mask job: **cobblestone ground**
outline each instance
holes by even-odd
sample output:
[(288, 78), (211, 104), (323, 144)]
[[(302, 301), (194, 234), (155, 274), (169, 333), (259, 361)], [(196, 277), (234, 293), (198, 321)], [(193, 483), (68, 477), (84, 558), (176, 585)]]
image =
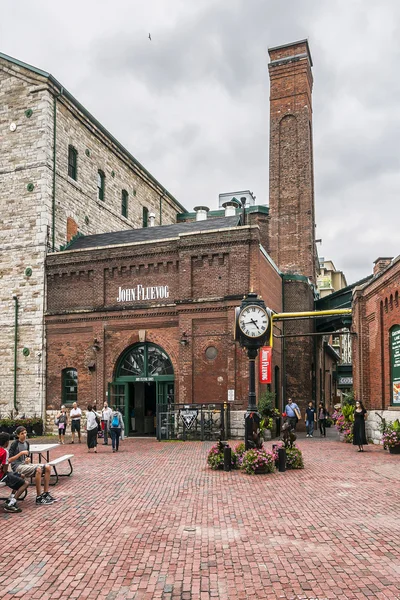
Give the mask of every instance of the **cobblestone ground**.
[(55, 457), (73, 449), (75, 470), (72, 477), (63, 479), (52, 491), (61, 500), (50, 506), (35, 506), (33, 488), (22, 505), (23, 513), (15, 515), (1, 513), (0, 599), (51, 599), (163, 599), (167, 600), (246, 599), (400, 599), (400, 456), (390, 455), (377, 447), (369, 447), (364, 454), (358, 454), (352, 446), (325, 439), (300, 439), (298, 444), (305, 454), (305, 470), (250, 477), (239, 472), (211, 472), (205, 464), (210, 443), (159, 443), (154, 440), (136, 439), (124, 440), (120, 453), (112, 455), (110, 447), (99, 446), (99, 453), (88, 455), (85, 444), (56, 448)]

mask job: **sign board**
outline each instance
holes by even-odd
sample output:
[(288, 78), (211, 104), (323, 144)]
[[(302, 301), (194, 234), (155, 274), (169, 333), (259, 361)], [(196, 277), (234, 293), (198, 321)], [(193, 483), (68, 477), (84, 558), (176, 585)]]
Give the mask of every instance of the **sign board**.
[(263, 384), (271, 383), (272, 379), (272, 348), (265, 346), (260, 348), (259, 359), (259, 382)]
[(134, 380), (136, 382), (151, 382), (155, 380), (154, 377), (135, 377)]
[(342, 376), (338, 378), (338, 385), (341, 386), (352, 386), (353, 384), (353, 377), (349, 376), (348, 377)]
[(191, 410), (187, 409), (185, 410), (180, 412), (180, 417), (186, 429), (191, 430), (194, 425), (196, 421), (198, 412), (197, 410)]
[(397, 325), (391, 329), (390, 334), (391, 369), (392, 402), (392, 405), (396, 406), (400, 406), (400, 326)]
[(235, 400), (235, 390), (233, 389), (228, 389), (228, 403), (233, 403)]
[(132, 288), (124, 288), (120, 286), (118, 289), (118, 293), (117, 302), (123, 302), (142, 301), (166, 299), (169, 298), (169, 286), (165, 285), (144, 287), (143, 285), (139, 284)]

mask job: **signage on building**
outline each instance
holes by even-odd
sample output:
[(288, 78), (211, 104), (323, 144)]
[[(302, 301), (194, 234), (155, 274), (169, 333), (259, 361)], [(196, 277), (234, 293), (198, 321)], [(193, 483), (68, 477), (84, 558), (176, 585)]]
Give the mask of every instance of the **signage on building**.
[(124, 288), (120, 286), (118, 289), (118, 293), (117, 302), (145, 301), (148, 300), (156, 300), (169, 298), (169, 286), (153, 286), (145, 287), (139, 283), (138, 285), (132, 288)]
[(352, 386), (353, 384), (353, 377), (339, 377), (338, 380), (338, 385), (341, 386)]
[(259, 382), (263, 384), (271, 383), (272, 379), (272, 347), (261, 347), (259, 355)]
[(233, 403), (235, 400), (235, 390), (233, 389), (228, 389), (228, 403)]
[(197, 410), (192, 410), (186, 409), (180, 413), (180, 417), (185, 426), (189, 431), (193, 427), (196, 421), (198, 412)]
[(391, 363), (392, 403), (394, 405), (400, 405), (400, 326), (398, 325), (393, 327), (390, 333)]

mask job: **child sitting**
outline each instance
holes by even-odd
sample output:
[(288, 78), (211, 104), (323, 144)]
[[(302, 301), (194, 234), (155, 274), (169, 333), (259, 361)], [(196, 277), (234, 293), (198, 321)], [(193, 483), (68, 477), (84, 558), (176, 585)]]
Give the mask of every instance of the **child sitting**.
[(10, 436), (8, 433), (0, 433), (0, 482), (4, 483), (13, 490), (10, 497), (6, 502), (4, 506), (4, 511), (11, 513), (20, 513), (22, 509), (17, 506), (17, 500), (27, 488), (30, 483), (17, 474), (8, 471), (8, 461), (9, 457), (7, 448), (9, 444)]

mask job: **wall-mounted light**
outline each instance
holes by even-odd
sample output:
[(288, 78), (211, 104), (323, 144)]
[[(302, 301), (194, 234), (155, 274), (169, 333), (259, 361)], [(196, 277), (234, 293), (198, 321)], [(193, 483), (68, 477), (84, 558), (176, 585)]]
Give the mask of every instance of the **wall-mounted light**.
[(188, 341), (186, 332), (183, 332), (180, 340), (180, 344), (184, 347), (188, 345), (189, 343), (189, 339)]
[(100, 343), (98, 339), (96, 338), (95, 338), (92, 346), (92, 350), (95, 352), (97, 352), (101, 349), (100, 347)]

